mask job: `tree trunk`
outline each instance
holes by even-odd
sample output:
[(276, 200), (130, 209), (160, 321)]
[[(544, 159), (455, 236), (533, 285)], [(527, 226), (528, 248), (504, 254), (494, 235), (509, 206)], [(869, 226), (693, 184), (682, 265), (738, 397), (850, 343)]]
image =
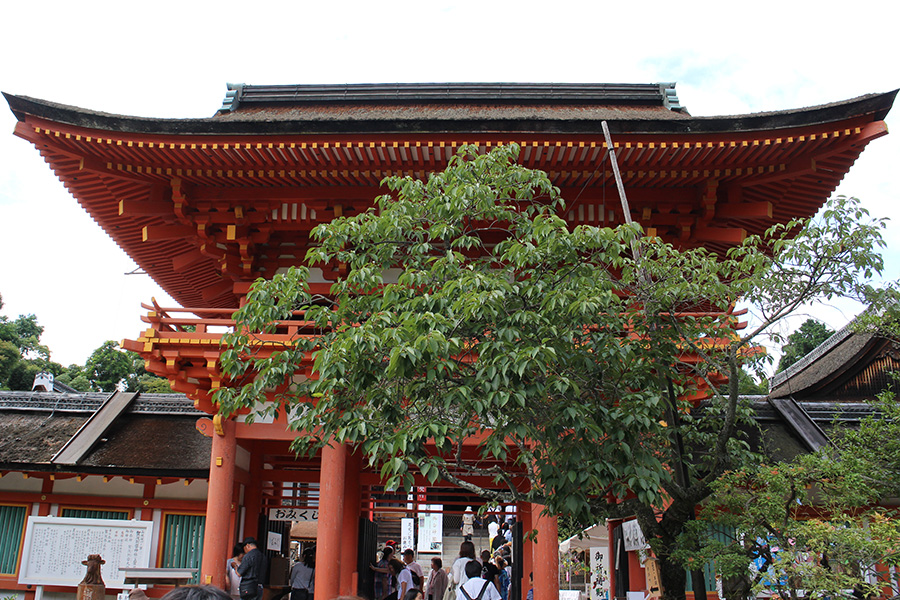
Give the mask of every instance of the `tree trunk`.
[(662, 594), (662, 600), (685, 600), (686, 573), (684, 567), (671, 559), (668, 555), (658, 555), (661, 584), (663, 589)]

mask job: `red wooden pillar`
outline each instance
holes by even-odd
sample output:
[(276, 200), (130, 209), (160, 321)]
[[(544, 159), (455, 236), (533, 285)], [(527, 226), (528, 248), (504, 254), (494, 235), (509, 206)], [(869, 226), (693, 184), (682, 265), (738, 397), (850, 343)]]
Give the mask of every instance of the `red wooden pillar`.
[(53, 493), (54, 481), (49, 475), (45, 475), (42, 481), (40, 502), (37, 509), (37, 516), (49, 516), (51, 507), (52, 501), (48, 499)]
[[(155, 489), (156, 485), (155, 482), (148, 482), (143, 484), (143, 490), (142, 497), (144, 507), (148, 506), (150, 502), (155, 496)], [(140, 520), (153, 520), (153, 508), (142, 508), (140, 512)]]
[(231, 547), (228, 524), (231, 520), (236, 450), (235, 425), (233, 421), (222, 419), (221, 424), (221, 432), (215, 432), (212, 437), (212, 447), (204, 540), (200, 582), (224, 588), (225, 584), (225, 560), (230, 554)]
[(559, 561), (558, 550), (559, 546), (557, 517), (540, 514), (544, 507), (542, 505), (532, 504), (532, 516), (537, 534), (537, 538), (534, 548), (534, 597), (542, 599), (557, 599), (559, 595)]
[(323, 448), (321, 462), (320, 492), (316, 565), (328, 565), (328, 568), (316, 568), (315, 579), (316, 596), (329, 599), (339, 595), (342, 567), (341, 544), (342, 540), (341, 531), (344, 513), (347, 447), (332, 441), (330, 445)]
[(340, 590), (342, 595), (355, 595), (358, 578), (357, 567), (359, 520), (360, 516), (361, 494), (360, 474), (361, 460), (360, 454), (348, 452), (346, 467), (343, 519), (343, 524), (341, 534), (341, 567)]

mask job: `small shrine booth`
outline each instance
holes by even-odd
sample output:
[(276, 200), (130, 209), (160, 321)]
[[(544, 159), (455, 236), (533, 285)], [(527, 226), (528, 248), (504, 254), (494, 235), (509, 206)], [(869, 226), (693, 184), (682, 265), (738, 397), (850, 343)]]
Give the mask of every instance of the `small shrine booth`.
[[(398, 499), (383, 488), (376, 468), (366, 466), (352, 447), (334, 446), (309, 459), (298, 459), (289, 447), (296, 434), (282, 420), (248, 422), (245, 415), (221, 417), (211, 395), (227, 382), (219, 369), (220, 337), (233, 326), (231, 315), (243, 302), (252, 282), (303, 262), (312, 228), (339, 216), (357, 214), (371, 206), (385, 175), (425, 176), (442, 168), (461, 145), (474, 144), (484, 150), (513, 141), (521, 146), (520, 164), (547, 172), (569, 202), (564, 216), (570, 224), (616, 225), (625, 221), (601, 124), (607, 122), (633, 218), (650, 234), (682, 247), (705, 247), (720, 253), (775, 224), (816, 214), (869, 142), (887, 133), (884, 120), (897, 92), (872, 95), (815, 107), (739, 116), (693, 117), (681, 105), (672, 84), (446, 84), (229, 86), (223, 107), (208, 119), (160, 119), (112, 115), (20, 96), (5, 95), (18, 120), (15, 134), (34, 145), (68, 190), (109, 236), (182, 306), (147, 305), (147, 329), (124, 344), (144, 357), (148, 370), (168, 378), (174, 389), (193, 399), (196, 408), (208, 414), (212, 439), (207, 506), (205, 530), (201, 582), (223, 585), (225, 559), (240, 535), (264, 536), (276, 530), (277, 510), (317, 508), (317, 555), (316, 596), (324, 599), (365, 589), (379, 533), (373, 526), (379, 515), (429, 511), (425, 506), (440, 504), (460, 512), (472, 499), (449, 487), (420, 489), (412, 500)], [(525, 541), (521, 557), (526, 591), (529, 571), (534, 573), (535, 598), (554, 598), (558, 587), (556, 520), (541, 514), (541, 506), (518, 505), (515, 513), (526, 529), (538, 529), (537, 543)], [(340, 264), (313, 271), (312, 291), (326, 295), (340, 274)], [(289, 340), (298, 325), (286, 323), (261, 342)]]

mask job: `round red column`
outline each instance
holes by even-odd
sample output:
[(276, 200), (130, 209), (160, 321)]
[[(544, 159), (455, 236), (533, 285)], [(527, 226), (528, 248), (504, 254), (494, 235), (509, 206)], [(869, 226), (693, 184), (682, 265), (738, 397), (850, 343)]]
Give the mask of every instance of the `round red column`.
[(234, 482), (236, 448), (235, 425), (233, 421), (222, 419), (221, 424), (221, 432), (213, 432), (208, 494), (200, 582), (204, 584), (210, 584), (225, 589), (225, 561), (230, 556), (231, 546), (229, 538)]
[(534, 598), (556, 600), (559, 596), (559, 561), (558, 550), (559, 546), (557, 517), (540, 514), (544, 507), (540, 505), (532, 505), (532, 517), (537, 533), (537, 539), (534, 548)]
[(347, 470), (345, 480), (345, 501), (341, 538), (341, 559), (342, 563), (340, 589), (343, 595), (356, 595), (355, 585), (359, 575), (354, 577), (357, 567), (358, 545), (358, 538), (361, 498), (360, 470), (361, 466), (360, 454), (348, 451), (347, 464)]
[(339, 595), (342, 568), (341, 553), (341, 531), (343, 523), (347, 453), (347, 446), (333, 442), (322, 450), (316, 560), (317, 565), (328, 565), (328, 568), (315, 569), (315, 586), (316, 596), (329, 599)]

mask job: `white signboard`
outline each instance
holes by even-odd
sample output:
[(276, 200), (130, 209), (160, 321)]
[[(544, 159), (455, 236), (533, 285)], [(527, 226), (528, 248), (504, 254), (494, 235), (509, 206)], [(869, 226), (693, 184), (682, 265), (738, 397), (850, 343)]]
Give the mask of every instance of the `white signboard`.
[(267, 534), (267, 540), (266, 549), (269, 550), (280, 552), (282, 548), (282, 534), (278, 532), (273, 532), (269, 531)]
[(29, 516), (27, 525), (19, 578), (19, 584), (77, 586), (85, 576), (86, 568), (82, 563), (91, 554), (99, 554), (105, 562), (101, 569), (102, 578), (108, 588), (123, 588), (124, 578), (119, 569), (130, 567), (148, 568), (150, 564), (151, 544), (153, 521), (148, 521)]
[(403, 550), (415, 548), (414, 519), (410, 518), (401, 518), (401, 551)]
[(418, 552), (435, 553), (442, 553), (443, 525), (443, 505), (439, 504), (432, 505), (422, 505), (423, 508), (427, 509), (432, 512), (421, 512), (418, 516), (419, 523)]
[(302, 508), (282, 507), (280, 508), (270, 508), (268, 517), (270, 521), (286, 521), (317, 522), (318, 518), (318, 509)]
[(589, 549), (589, 565), (591, 576), (591, 591), (590, 596), (591, 600), (609, 600), (609, 588), (610, 580), (609, 573), (608, 548), (604, 547), (593, 547)]
[(647, 543), (643, 533), (640, 528), (637, 519), (623, 522), (622, 526), (625, 548), (626, 551), (635, 551), (649, 548), (649, 544)]

